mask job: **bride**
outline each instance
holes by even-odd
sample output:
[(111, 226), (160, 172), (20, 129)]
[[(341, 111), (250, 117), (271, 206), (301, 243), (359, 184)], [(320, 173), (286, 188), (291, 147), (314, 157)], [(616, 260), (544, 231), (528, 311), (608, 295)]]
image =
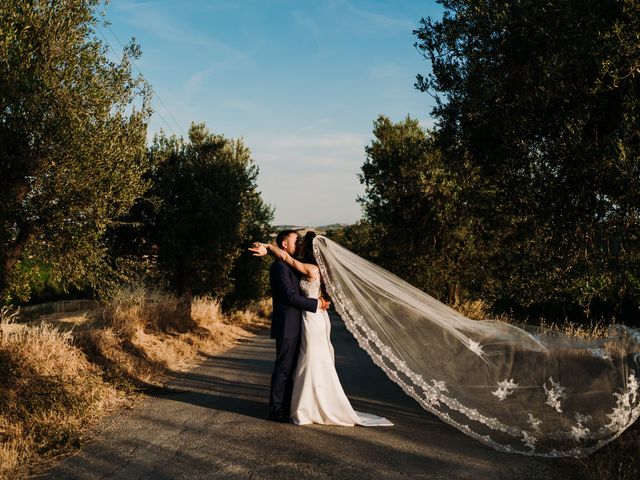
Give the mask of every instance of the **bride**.
[[(318, 309), (313, 312), (302, 310), (302, 328), (298, 360), (293, 379), (293, 389), (290, 412), (293, 422), (299, 425), (318, 424), (348, 426), (358, 425), (367, 426), (392, 426), (393, 424), (383, 417), (355, 411), (352, 407), (343, 390), (334, 365), (334, 353), (330, 338), (330, 321), (326, 310)], [(297, 260), (286, 251), (272, 244), (255, 243), (250, 249), (257, 257), (271, 254), (302, 274), (299, 287), (308, 298), (320, 298), (322, 280), (319, 268), (313, 254), (313, 241), (316, 235), (314, 232), (307, 232), (302, 241), (299, 252), (301, 261)]]

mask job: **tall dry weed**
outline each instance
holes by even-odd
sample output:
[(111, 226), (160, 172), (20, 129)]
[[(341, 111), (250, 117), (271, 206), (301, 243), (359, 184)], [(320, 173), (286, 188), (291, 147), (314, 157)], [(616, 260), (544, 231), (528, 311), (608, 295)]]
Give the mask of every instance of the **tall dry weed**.
[(189, 314), (182, 306), (180, 299), (175, 295), (155, 289), (148, 289), (142, 286), (138, 286), (130, 288), (123, 288), (116, 291), (108, 302), (104, 311), (104, 319), (107, 325), (119, 333), (131, 337), (138, 331), (163, 331), (174, 330), (180, 332), (186, 331), (193, 326)]
[(588, 474), (587, 480), (637, 480), (640, 476), (640, 430), (636, 427), (632, 427), (617, 439), (596, 452), (590, 456), (579, 461), (583, 468)]
[(63, 332), (46, 323), (35, 322), (10, 329), (13, 316), (7, 309), (0, 312), (4, 325), (0, 325), (0, 479), (20, 478), (36, 458), (45, 458), (78, 446), (81, 432), (92, 421), (123, 402), (142, 386), (163, 385), (170, 371), (187, 368), (197, 360), (200, 353), (217, 354), (229, 347), (240, 337), (249, 335), (249, 330), (266, 324), (265, 316), (269, 315), (271, 305), (265, 301), (253, 303), (247, 310), (223, 314), (219, 302), (209, 297), (195, 298), (188, 309), (175, 295), (140, 287), (117, 291), (102, 309), (102, 316), (74, 314), (77, 321), (71, 330), (65, 318), (55, 318)]
[(215, 323), (223, 323), (224, 317), (219, 301), (208, 296), (202, 296), (200, 297), (195, 297), (191, 307), (191, 312), (193, 319), (197, 321), (201, 325), (205, 325)]
[(491, 314), (489, 306), (485, 301), (481, 300), (475, 300), (471, 301), (464, 301), (453, 305), (454, 309), (468, 318), (476, 320), (483, 320), (489, 318)]
[(71, 334), (60, 332), (47, 323), (35, 326), (28, 326), (16, 332), (3, 335), (0, 340), (0, 478), (14, 478), (20, 474), (20, 467), (28, 464), (34, 455), (46, 456), (61, 452), (78, 445), (80, 428), (117, 404), (122, 398), (115, 390), (103, 381), (96, 366), (89, 362), (85, 355), (73, 346)]

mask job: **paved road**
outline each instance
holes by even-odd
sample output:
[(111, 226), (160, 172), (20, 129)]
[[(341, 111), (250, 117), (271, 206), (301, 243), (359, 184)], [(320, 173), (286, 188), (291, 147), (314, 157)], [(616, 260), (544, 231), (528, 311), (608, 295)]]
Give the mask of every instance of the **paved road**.
[(467, 437), (422, 409), (417, 403), (408, 397), (379, 370), (358, 347), (339, 319), (333, 318), (333, 336), (338, 372), (355, 409), (384, 415), (395, 423), (395, 427), (379, 428), (308, 426), (302, 427), (265, 421), (268, 390), (274, 347), (266, 332), (244, 342), (221, 356), (207, 358), (205, 362), (190, 372), (177, 374), (171, 390), (148, 398), (138, 407), (110, 417), (102, 423), (95, 436), (76, 456), (66, 458), (41, 478), (60, 479), (252, 479), (387, 479), (404, 478), (427, 479), (566, 479), (583, 477), (575, 470), (576, 464), (566, 460), (553, 460), (498, 453)]

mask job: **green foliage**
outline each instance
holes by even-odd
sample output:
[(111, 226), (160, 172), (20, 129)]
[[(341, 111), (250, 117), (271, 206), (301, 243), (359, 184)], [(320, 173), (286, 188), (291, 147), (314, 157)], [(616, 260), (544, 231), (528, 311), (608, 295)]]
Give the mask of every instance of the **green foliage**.
[(374, 140), (366, 149), (366, 158), (360, 178), (366, 188), (364, 197), (360, 199), (364, 209), (365, 221), (351, 231), (344, 230), (342, 236), (366, 236), (370, 245), (362, 245), (357, 251), (368, 250), (375, 261), (421, 288), (441, 298), (461, 282), (472, 284), (482, 277), (482, 271), (470, 267), (469, 260), (475, 253), (475, 243), (470, 241), (474, 232), (469, 226), (470, 219), (465, 215), (466, 206), (462, 200), (465, 187), (474, 179), (470, 169), (465, 176), (458, 176), (447, 167), (444, 156), (434, 143), (433, 134), (422, 129), (417, 121), (408, 117), (402, 122), (394, 123), (382, 115), (374, 124)]
[(106, 47), (94, 36), (99, 20), (94, 13), (99, 0), (72, 0), (61, 2), (7, 0), (0, 3), (0, 291), (5, 301), (27, 300), (29, 290), (27, 286), (39, 273), (30, 267), (35, 261), (47, 265), (52, 281), (68, 285), (102, 286), (114, 278), (103, 240), (105, 231), (126, 212), (147, 187), (143, 177), (149, 166), (145, 150), (146, 126), (150, 113), (148, 106), (149, 91), (144, 81), (131, 73), (131, 60), (141, 54), (135, 44), (128, 45), (119, 64), (109, 60)]
[(251, 158), (249, 149), (239, 140), (233, 140), (209, 132), (203, 123), (190, 128), (188, 140), (158, 134), (149, 150), (150, 161), (154, 166), (150, 176), (152, 187), (141, 202), (133, 210), (134, 218), (141, 226), (137, 238), (121, 234), (119, 242), (137, 246), (135, 254), (157, 256), (157, 266), (167, 280), (172, 290), (186, 297), (208, 294), (216, 298), (240, 301), (258, 297), (264, 293), (264, 272), (246, 251), (249, 241), (267, 236), (273, 212), (262, 200), (255, 184), (258, 170)]
[(335, 241), (344, 247), (352, 251), (365, 258), (375, 262), (383, 262), (379, 247), (381, 236), (381, 232), (377, 232), (372, 223), (365, 220), (361, 220), (352, 225), (338, 226), (326, 230), (325, 236)]
[(636, 318), (640, 299), (640, 120), (640, 4), (634, 0), (523, 0), (519, 1), (441, 0), (446, 12), (441, 20), (423, 19), (416, 33), (416, 46), (431, 63), (432, 73), (417, 78), (417, 87), (437, 98), (433, 113), (437, 126), (432, 133), (421, 132), (417, 123), (409, 120), (394, 125), (382, 117), (375, 123), (373, 140), (362, 168), (362, 180), (367, 188), (364, 198), (365, 218), (377, 236), (380, 262), (433, 293), (444, 292), (437, 282), (449, 285), (449, 300), (456, 300), (456, 284), (469, 294), (499, 305), (534, 309), (557, 304), (567, 309), (578, 307), (587, 315), (629, 313)]
[(246, 305), (250, 301), (264, 298), (269, 292), (269, 262), (258, 261), (246, 251), (256, 239), (267, 239), (272, 230), (271, 226), (274, 212), (272, 208), (265, 203), (255, 188), (247, 193), (247, 202), (243, 218), (244, 231), (239, 238), (240, 254), (235, 261), (232, 276), (234, 280), (234, 288), (225, 299), (225, 305), (232, 304), (236, 307)]

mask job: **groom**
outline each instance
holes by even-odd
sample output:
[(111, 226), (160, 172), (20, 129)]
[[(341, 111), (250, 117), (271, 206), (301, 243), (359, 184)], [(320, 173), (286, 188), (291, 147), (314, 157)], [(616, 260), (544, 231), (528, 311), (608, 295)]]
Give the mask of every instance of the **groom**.
[[(329, 304), (325, 299), (306, 298), (302, 293), (299, 286), (300, 274), (280, 259), (276, 259), (270, 267), (270, 282), (273, 304), (271, 332), (271, 338), (276, 339), (276, 358), (271, 380), (271, 386), (269, 408), (269, 420), (286, 423), (290, 422), (290, 410), (293, 385), (293, 376), (297, 362), (300, 343), (301, 321), (301, 310), (315, 312), (319, 306), (323, 309), (327, 309)], [(283, 230), (276, 236), (276, 244), (292, 256), (295, 256), (298, 243), (298, 233), (293, 230)]]

